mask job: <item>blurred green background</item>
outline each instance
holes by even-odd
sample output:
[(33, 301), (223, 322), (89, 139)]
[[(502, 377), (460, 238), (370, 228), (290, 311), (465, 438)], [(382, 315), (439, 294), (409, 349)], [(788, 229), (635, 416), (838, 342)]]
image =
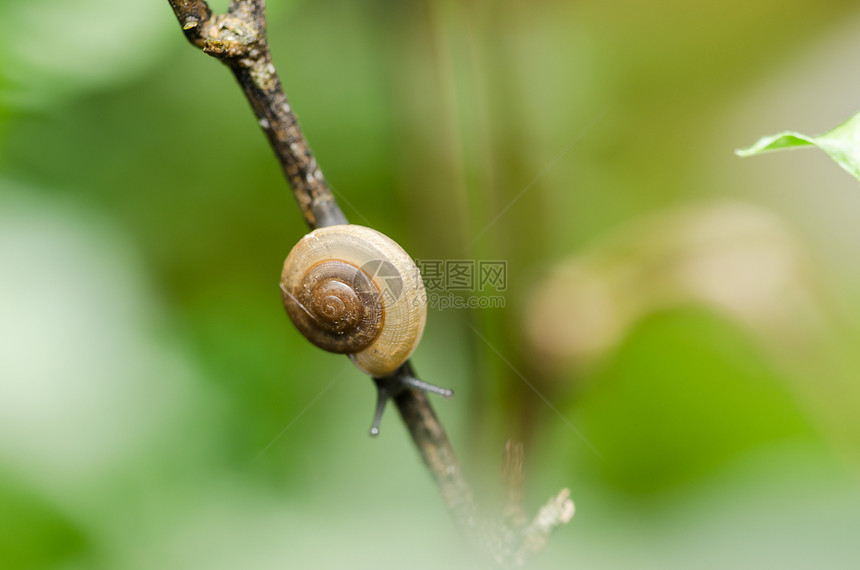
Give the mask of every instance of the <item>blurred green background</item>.
[[(506, 260), (509, 280), (503, 309), (433, 311), (413, 362), (424, 379), (456, 390), (454, 400), (433, 400), (487, 514), (500, 494), (501, 450), (509, 437), (526, 443), (526, 498), (531, 512), (562, 487), (570, 487), (578, 513), (535, 561), (536, 568), (856, 568), (860, 563), (860, 222), (860, 190), (852, 178), (816, 151), (740, 160), (731, 151), (784, 128), (813, 133), (827, 130), (860, 109), (856, 56), (860, 49), (860, 9), (849, 1), (562, 2), (308, 2), (269, 1), (269, 39), (287, 94), (350, 220), (382, 230), (420, 259)], [(103, 0), (0, 2), (0, 367), (0, 566), (7, 568), (475, 568), (478, 564), (462, 542), (394, 411), (389, 409), (378, 439), (367, 437), (375, 395), (372, 384), (344, 359), (315, 349), (294, 330), (283, 313), (277, 283), (284, 256), (307, 229), (247, 104), (228, 70), (187, 44), (166, 1), (110, 3)]]

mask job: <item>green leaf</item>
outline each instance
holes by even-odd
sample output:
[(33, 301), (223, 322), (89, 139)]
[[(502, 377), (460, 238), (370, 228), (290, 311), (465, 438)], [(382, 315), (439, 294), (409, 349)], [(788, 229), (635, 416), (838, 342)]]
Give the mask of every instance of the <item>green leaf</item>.
[(829, 155), (834, 161), (860, 181), (860, 112), (830, 131), (816, 137), (812, 137), (791, 131), (764, 137), (748, 148), (735, 150), (736, 155), (743, 157), (750, 156), (772, 151), (786, 149), (809, 146), (816, 146)]
[(108, 3), (101, 0), (33, 0), (26, 2), (0, 1), (0, 21), (4, 27), (0, 39), (0, 114), (21, 110), (43, 109), (98, 90), (114, 87), (138, 77), (152, 69), (175, 44), (175, 22), (161, 2), (122, 2)]

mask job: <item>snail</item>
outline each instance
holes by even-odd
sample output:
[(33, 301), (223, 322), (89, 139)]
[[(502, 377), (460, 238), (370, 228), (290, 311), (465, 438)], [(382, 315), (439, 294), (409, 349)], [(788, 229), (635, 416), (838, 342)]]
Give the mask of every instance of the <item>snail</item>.
[(329, 352), (346, 354), (359, 369), (375, 379), (379, 394), (377, 409), (371, 434), (376, 435), (385, 403), (407, 385), (451, 397), (452, 392), (423, 382), (415, 378), (407, 361), (419, 343), (425, 326), (427, 313), (425, 289), (417, 266), (407, 253), (392, 239), (377, 231), (363, 226), (344, 224), (318, 228), (303, 237), (293, 248), (284, 262), (280, 285), (286, 312), (299, 331), (313, 344)]

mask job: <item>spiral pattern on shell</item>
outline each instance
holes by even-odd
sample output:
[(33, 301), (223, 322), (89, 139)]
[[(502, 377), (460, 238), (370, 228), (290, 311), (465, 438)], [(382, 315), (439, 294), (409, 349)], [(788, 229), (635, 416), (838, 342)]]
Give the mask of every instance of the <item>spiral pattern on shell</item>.
[(348, 354), (359, 369), (375, 377), (390, 375), (412, 354), (421, 337), (426, 319), (426, 299), (424, 287), (417, 266), (398, 244), (377, 230), (355, 225), (339, 225), (320, 228), (303, 237), (286, 258), (281, 278), (281, 287), (285, 308), (296, 327), (315, 345), (328, 351)]

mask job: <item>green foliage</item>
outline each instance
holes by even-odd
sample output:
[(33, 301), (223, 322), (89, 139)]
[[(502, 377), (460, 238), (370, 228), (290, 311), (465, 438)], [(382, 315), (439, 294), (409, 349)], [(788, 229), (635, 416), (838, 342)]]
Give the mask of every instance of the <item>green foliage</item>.
[(744, 149), (735, 150), (738, 156), (747, 157), (773, 151), (814, 146), (824, 151), (838, 164), (860, 181), (860, 112), (833, 129), (818, 136), (812, 137), (792, 131), (787, 131), (777, 134), (763, 137), (751, 146)]
[(92, 560), (92, 545), (88, 543), (86, 530), (77, 526), (54, 504), (42, 497), (34, 496), (30, 490), (0, 476), (0, 504), (2, 508), (0, 515), (0, 551), (3, 559), (10, 562), (14, 561), (14, 567), (19, 570), (34, 570), (57, 567), (84, 560)]
[[(803, 36), (798, 54), (842, 29), (857, 7), (843, 0), (709, 0), (679, 11), (675, 3), (367, 2), (271, 0), (268, 32), (275, 65), (317, 157), (350, 219), (387, 232), (418, 259), (503, 259), (509, 263), (504, 310), (431, 312), (414, 364), (423, 378), (457, 390), (453, 400), (432, 399), (478, 495), (493, 499), (504, 439), (526, 440), (526, 492), (532, 509), (560, 487), (570, 486), (578, 515), (551, 542), (536, 568), (664, 568), (857, 567), (858, 493), (835, 483), (860, 450), (860, 372), (856, 208), (814, 196), (792, 191), (803, 207), (785, 208), (786, 176), (759, 189), (725, 149), (744, 127), (769, 132), (737, 116), (737, 102), (756, 92), (760, 117), (767, 70), (793, 63), (779, 40)], [(14, 568), (441, 568), (476, 568), (457, 549), (451, 522), (396, 413), (386, 415), (378, 440), (367, 437), (374, 400), (373, 385), (342, 357), (316, 350), (290, 326), (281, 306), (278, 278), (283, 259), (306, 228), (262, 133), (228, 70), (187, 43), (166, 1), (111, 3), (100, 0), (0, 1), (0, 415), (0, 566)], [(526, 327), (530, 301), (543, 292), (549, 317)], [(703, 216), (689, 210), (714, 212), (714, 199), (757, 206)], [(523, 376), (514, 372), (466, 324), (472, 323)], [(538, 287), (556, 268), (562, 275), (557, 287)], [(704, 130), (718, 134), (700, 145), (689, 144)], [(558, 334), (532, 337), (552, 320)]]
[(643, 321), (618, 351), (601, 376), (601, 381), (583, 403), (583, 418), (593, 435), (592, 442), (596, 448), (614, 450), (600, 465), (603, 475), (625, 492), (641, 495), (654, 494), (684, 484), (735, 460), (756, 447), (780, 444), (803, 443), (815, 439), (814, 431), (780, 379), (763, 363), (755, 348), (736, 329), (707, 312), (687, 309), (663, 312)]
[(0, 2), (0, 20), (3, 24), (3, 32), (0, 36), (0, 51), (2, 58), (0, 69), (0, 114), (4, 107), (33, 110), (49, 108), (70, 98), (117, 86), (137, 76), (155, 63), (165, 52), (169, 39), (170, 14), (155, 2), (130, 2), (118, 4), (107, 10), (100, 0), (34, 0), (26, 2)]

